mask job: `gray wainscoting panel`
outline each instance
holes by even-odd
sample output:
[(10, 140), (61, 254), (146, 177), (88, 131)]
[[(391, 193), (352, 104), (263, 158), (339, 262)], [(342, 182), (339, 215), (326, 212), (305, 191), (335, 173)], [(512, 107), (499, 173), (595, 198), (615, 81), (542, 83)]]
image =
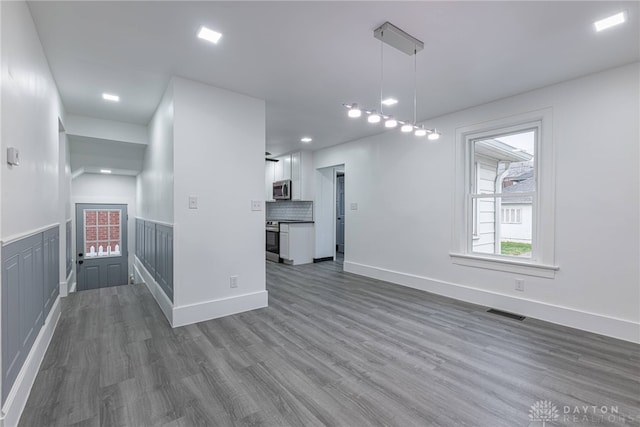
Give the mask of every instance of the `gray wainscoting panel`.
[(59, 263), (59, 228), (55, 227), (47, 230), (43, 233), (44, 261), (44, 314), (45, 318), (49, 313), (59, 293), (58, 275)]
[(156, 249), (155, 244), (155, 223), (146, 221), (144, 223), (144, 249), (143, 262), (148, 271), (155, 277), (155, 253)]
[(65, 237), (66, 239), (66, 277), (68, 278), (71, 273), (73, 268), (72, 253), (72, 221), (70, 218), (66, 223)]
[(156, 224), (156, 257), (155, 261), (156, 281), (161, 287), (167, 296), (173, 301), (173, 229), (167, 225)]
[(144, 245), (145, 241), (144, 236), (145, 230), (144, 225), (144, 221), (136, 217), (135, 224), (135, 234), (136, 238), (135, 243), (135, 255), (142, 261), (144, 258)]
[(4, 403), (27, 356), (58, 294), (59, 260), (59, 227), (57, 226), (43, 232), (12, 242), (2, 247), (2, 330), (2, 402)]
[(156, 281), (172, 302), (173, 300), (173, 228), (170, 226), (136, 218), (136, 255)]

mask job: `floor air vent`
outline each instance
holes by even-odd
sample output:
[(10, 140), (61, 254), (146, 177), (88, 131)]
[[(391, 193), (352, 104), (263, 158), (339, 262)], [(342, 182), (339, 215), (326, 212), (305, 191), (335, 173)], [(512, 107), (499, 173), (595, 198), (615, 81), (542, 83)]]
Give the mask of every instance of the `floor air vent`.
[(525, 316), (523, 316), (503, 311), (494, 309), (488, 309), (487, 312), (505, 317), (516, 320), (521, 321), (525, 319)]

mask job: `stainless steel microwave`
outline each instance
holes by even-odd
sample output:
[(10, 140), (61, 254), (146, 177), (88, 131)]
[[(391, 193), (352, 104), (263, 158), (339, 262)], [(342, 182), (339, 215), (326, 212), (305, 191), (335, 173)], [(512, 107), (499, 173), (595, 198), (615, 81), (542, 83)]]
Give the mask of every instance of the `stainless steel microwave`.
[(280, 180), (282, 181), (277, 181), (273, 183), (273, 199), (278, 200), (291, 200), (291, 180)]

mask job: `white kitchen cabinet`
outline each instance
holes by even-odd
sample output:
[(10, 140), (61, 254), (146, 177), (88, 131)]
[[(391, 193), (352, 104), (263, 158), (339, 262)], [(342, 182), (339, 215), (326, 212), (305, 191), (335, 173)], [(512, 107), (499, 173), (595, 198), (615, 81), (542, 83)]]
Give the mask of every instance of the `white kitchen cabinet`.
[(278, 162), (274, 162), (274, 174), (272, 182), (282, 180), (283, 178), (284, 170), (283, 163), (280, 158), (274, 158), (279, 161)]
[(274, 181), (286, 180), (291, 179), (291, 155), (280, 156), (275, 158), (279, 162), (273, 162), (275, 166), (274, 177)]
[(265, 161), (265, 201), (273, 201), (273, 185), (275, 173), (275, 166), (276, 162), (269, 161)]
[(281, 162), (277, 162), (282, 164), (283, 171), (281, 180), (290, 180), (292, 172), (291, 171), (291, 155), (286, 155), (284, 156), (279, 157), (280, 161)]
[(272, 182), (291, 179), (292, 183), (292, 200), (313, 200), (313, 153), (310, 151), (300, 151), (294, 153), (281, 156), (275, 158), (279, 162), (266, 162), (265, 173), (265, 200), (272, 201)]
[(280, 257), (284, 260), (290, 260), (290, 251), (289, 232), (289, 228), (287, 224), (281, 224), (280, 227), (279, 239)]
[(291, 154), (291, 169), (292, 191), (292, 200), (313, 200), (313, 184), (314, 180), (313, 159), (313, 153), (310, 151), (302, 151)]
[(280, 223), (280, 256), (285, 263), (295, 265), (305, 264), (313, 262), (314, 244), (314, 240), (315, 236), (313, 223)]
[(291, 169), (292, 191), (291, 189), (292, 200), (302, 200), (302, 191), (301, 168), (301, 152), (291, 153)]

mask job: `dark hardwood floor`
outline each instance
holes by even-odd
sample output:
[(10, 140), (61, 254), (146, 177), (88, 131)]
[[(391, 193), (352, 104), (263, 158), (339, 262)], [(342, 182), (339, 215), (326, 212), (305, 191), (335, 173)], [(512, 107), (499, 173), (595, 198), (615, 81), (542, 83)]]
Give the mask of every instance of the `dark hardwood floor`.
[[(326, 262), (296, 267), (267, 263), (268, 308), (171, 330), (148, 290), (139, 285), (80, 292), (63, 299), (63, 313), (22, 417), (20, 426), (233, 426), (237, 425), (296, 426), (543, 426), (561, 425), (572, 426), (613, 425), (640, 426), (640, 346), (531, 319), (518, 321), (486, 313), (485, 308), (342, 272), (339, 263)], [(558, 412), (539, 413), (531, 420), (530, 408), (541, 400), (554, 404)]]

